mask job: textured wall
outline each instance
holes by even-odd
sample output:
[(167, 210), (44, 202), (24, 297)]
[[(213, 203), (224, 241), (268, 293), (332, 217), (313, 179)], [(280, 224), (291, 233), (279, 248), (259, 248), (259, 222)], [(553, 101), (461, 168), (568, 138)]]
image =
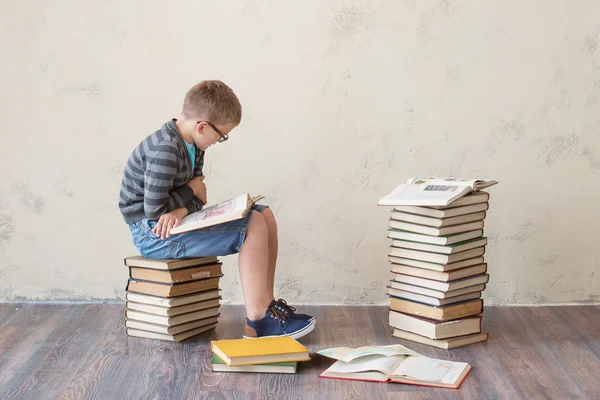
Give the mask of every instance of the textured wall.
[[(235, 89), (244, 106), (244, 120), (227, 144), (215, 146), (207, 156), (209, 199), (218, 200), (243, 192), (263, 193), (279, 218), (281, 242), (277, 281), (282, 296), (295, 303), (367, 304), (383, 302), (388, 273), (386, 228), (389, 209), (377, 208), (377, 200), (409, 176), (421, 174), (455, 175), (496, 178), (502, 183), (491, 189), (491, 208), (487, 222), (489, 272), (492, 278), (485, 295), (489, 303), (599, 302), (599, 279), (595, 272), (595, 252), (600, 252), (598, 199), (600, 179), (600, 3), (591, 1), (304, 1), (300, 2), (256, 1), (221, 2), (205, 1), (83, 2), (59, 0), (6, 2), (0, 15), (0, 136), (0, 299), (122, 299), (127, 273), (121, 258), (136, 253), (117, 208), (120, 177), (129, 153), (138, 142), (179, 111), (185, 90), (201, 79), (223, 79)], [(227, 302), (242, 302), (235, 256), (225, 259), (224, 297)]]

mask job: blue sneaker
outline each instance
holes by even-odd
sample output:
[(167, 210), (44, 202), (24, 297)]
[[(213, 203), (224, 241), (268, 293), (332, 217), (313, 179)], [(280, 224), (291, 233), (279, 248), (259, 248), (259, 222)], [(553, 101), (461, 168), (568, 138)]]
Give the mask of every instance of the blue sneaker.
[(290, 318), (300, 320), (315, 322), (316, 320), (314, 317), (306, 314), (296, 313), (296, 308), (288, 305), (286, 301), (282, 299), (278, 299), (277, 301), (273, 300), (269, 306), (269, 307), (273, 307), (280, 311), (284, 314)]
[(276, 336), (289, 336), (294, 339), (298, 339), (310, 333), (314, 328), (314, 323), (311, 321), (295, 319), (288, 317), (276, 308), (269, 306), (264, 317), (258, 320), (254, 321), (247, 319), (245, 324), (243, 338), (271, 337)]

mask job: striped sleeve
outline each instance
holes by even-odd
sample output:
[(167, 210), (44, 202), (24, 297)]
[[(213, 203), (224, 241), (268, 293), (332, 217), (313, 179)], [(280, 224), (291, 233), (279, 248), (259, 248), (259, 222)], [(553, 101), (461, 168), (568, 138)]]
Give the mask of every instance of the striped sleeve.
[(189, 214), (202, 210), (203, 206), (201, 202), (196, 198), (194, 197), (185, 206)]
[(146, 164), (144, 175), (144, 212), (146, 216), (151, 219), (157, 219), (162, 215), (166, 213), (185, 206), (195, 197), (192, 188), (186, 184), (173, 189), (173, 182), (177, 174), (178, 156), (178, 151), (176, 145), (170, 142), (165, 141), (154, 144), (145, 142)]

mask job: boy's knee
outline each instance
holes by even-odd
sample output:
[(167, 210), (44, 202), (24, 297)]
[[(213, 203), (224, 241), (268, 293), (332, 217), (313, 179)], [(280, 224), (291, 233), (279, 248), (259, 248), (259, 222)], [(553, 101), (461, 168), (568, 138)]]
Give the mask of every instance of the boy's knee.
[(272, 227), (276, 227), (276, 222), (275, 217), (273, 213), (269, 208), (266, 208), (261, 212), (268, 226)]
[(264, 208), (261, 213), (265, 218), (270, 218), (274, 219), (275, 218), (274, 214), (271, 210), (271, 209), (267, 207), (268, 208)]
[(267, 236), (268, 232), (267, 224), (262, 214), (258, 212), (253, 212), (250, 219), (247, 230), (247, 234), (258, 235), (262, 235)]

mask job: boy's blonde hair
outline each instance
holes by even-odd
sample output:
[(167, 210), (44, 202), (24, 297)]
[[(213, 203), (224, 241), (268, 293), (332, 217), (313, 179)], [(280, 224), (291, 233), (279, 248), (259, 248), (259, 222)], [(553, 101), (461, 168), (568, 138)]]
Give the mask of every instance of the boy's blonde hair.
[(185, 118), (192, 119), (197, 119), (206, 118), (209, 122), (220, 125), (234, 123), (236, 126), (240, 124), (242, 115), (242, 108), (239, 100), (231, 88), (219, 80), (205, 80), (193, 86), (186, 94), (183, 105), (182, 113)]

